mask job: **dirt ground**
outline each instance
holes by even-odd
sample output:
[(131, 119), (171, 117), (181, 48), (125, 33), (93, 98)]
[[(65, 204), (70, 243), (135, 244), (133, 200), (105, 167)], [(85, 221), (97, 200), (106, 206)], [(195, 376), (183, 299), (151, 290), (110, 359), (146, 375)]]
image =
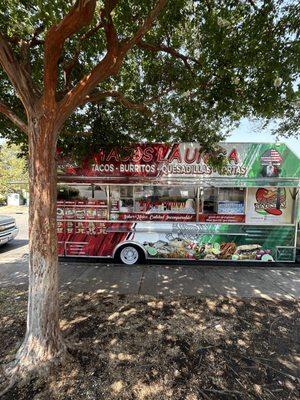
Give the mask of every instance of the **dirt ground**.
[[(181, 400), (214, 399), (255, 399), (266, 400), (283, 399), (288, 400), (299, 399), (300, 372), (300, 306), (297, 301), (229, 298), (155, 298), (146, 296), (104, 295), (100, 293), (76, 293), (66, 292), (61, 294), (61, 327), (65, 337), (73, 346), (73, 361), (66, 366), (55, 367), (47, 381), (41, 378), (16, 386), (3, 396), (2, 400), (71, 400), (84, 399), (153, 400), (164, 399)], [(0, 291), (0, 355), (3, 366), (10, 359), (20, 344), (25, 331), (26, 303), (27, 292), (9, 289)]]

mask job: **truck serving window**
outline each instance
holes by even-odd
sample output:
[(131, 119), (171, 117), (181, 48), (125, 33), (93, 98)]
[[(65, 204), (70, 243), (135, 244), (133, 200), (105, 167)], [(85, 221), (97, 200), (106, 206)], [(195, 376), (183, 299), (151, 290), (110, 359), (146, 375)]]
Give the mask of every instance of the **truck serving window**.
[(218, 222), (231, 223), (245, 223), (245, 194), (246, 192), (244, 188), (205, 188), (202, 192), (202, 202), (200, 202), (200, 209), (199, 222), (210, 222), (214, 223)]
[(244, 214), (245, 212), (244, 202), (245, 202), (245, 188), (209, 188), (205, 189), (204, 188), (203, 214)]
[(60, 220), (96, 220), (107, 219), (108, 215), (107, 194), (105, 186), (88, 185), (72, 184), (58, 184), (57, 217)]
[(187, 220), (196, 221), (196, 205), (197, 189), (192, 187), (178, 186), (152, 186), (114, 186), (110, 188), (111, 204), (111, 219), (116, 220), (131, 220), (174, 221)]

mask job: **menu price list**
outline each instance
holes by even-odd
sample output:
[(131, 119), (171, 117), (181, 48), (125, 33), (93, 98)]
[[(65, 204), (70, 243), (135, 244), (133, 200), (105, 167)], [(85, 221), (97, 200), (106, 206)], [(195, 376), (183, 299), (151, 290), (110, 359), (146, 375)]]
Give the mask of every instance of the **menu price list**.
[(93, 201), (57, 201), (57, 219), (60, 220), (70, 219), (71, 220), (94, 220), (107, 219), (108, 213), (106, 201), (97, 200)]

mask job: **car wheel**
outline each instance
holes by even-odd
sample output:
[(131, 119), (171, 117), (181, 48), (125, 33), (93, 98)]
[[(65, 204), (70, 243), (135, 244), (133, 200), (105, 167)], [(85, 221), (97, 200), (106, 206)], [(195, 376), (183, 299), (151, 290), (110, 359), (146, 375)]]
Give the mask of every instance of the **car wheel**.
[(117, 259), (126, 265), (133, 265), (138, 263), (144, 258), (141, 250), (136, 246), (130, 244), (126, 245), (125, 245), (120, 248), (117, 255)]

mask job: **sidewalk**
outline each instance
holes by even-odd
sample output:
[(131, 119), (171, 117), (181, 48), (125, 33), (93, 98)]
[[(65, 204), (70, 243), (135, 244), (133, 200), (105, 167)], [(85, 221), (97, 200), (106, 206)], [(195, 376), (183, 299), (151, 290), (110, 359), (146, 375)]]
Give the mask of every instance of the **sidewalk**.
[[(228, 265), (224, 266), (219, 264), (211, 265), (186, 265), (179, 264), (171, 265), (151, 264), (136, 266), (127, 266), (104, 262), (91, 263), (73, 262), (60, 262), (60, 284), (62, 289), (70, 289), (76, 291), (97, 291), (110, 294), (116, 293), (123, 294), (133, 294), (201, 296), (217, 296), (234, 295), (242, 297), (300, 298), (300, 269), (291, 264), (284, 267), (272, 265), (264, 267), (258, 264), (257, 267), (236, 266)], [(28, 238), (28, 216), (27, 211), (24, 207), (17, 210), (23, 214), (12, 214), (17, 220), (20, 231), (17, 239), (0, 249), (0, 286), (12, 286), (16, 285), (23, 288), (27, 288)], [(1, 206), (1, 212), (6, 208)]]
[[(145, 294), (157, 296), (161, 295), (168, 296), (226, 296), (276, 298), (288, 299), (293, 298), (300, 298), (300, 269), (295, 267), (285, 268), (273, 266), (267, 267), (242, 267), (191, 265), (152, 265), (154, 264), (130, 266), (102, 263), (81, 263), (61, 262), (59, 267), (60, 279), (60, 286), (62, 290), (71, 290), (77, 292), (90, 291), (108, 294)], [(21, 288), (27, 288), (27, 261), (19, 262), (4, 262), (0, 260), (0, 287), (17, 286)]]

